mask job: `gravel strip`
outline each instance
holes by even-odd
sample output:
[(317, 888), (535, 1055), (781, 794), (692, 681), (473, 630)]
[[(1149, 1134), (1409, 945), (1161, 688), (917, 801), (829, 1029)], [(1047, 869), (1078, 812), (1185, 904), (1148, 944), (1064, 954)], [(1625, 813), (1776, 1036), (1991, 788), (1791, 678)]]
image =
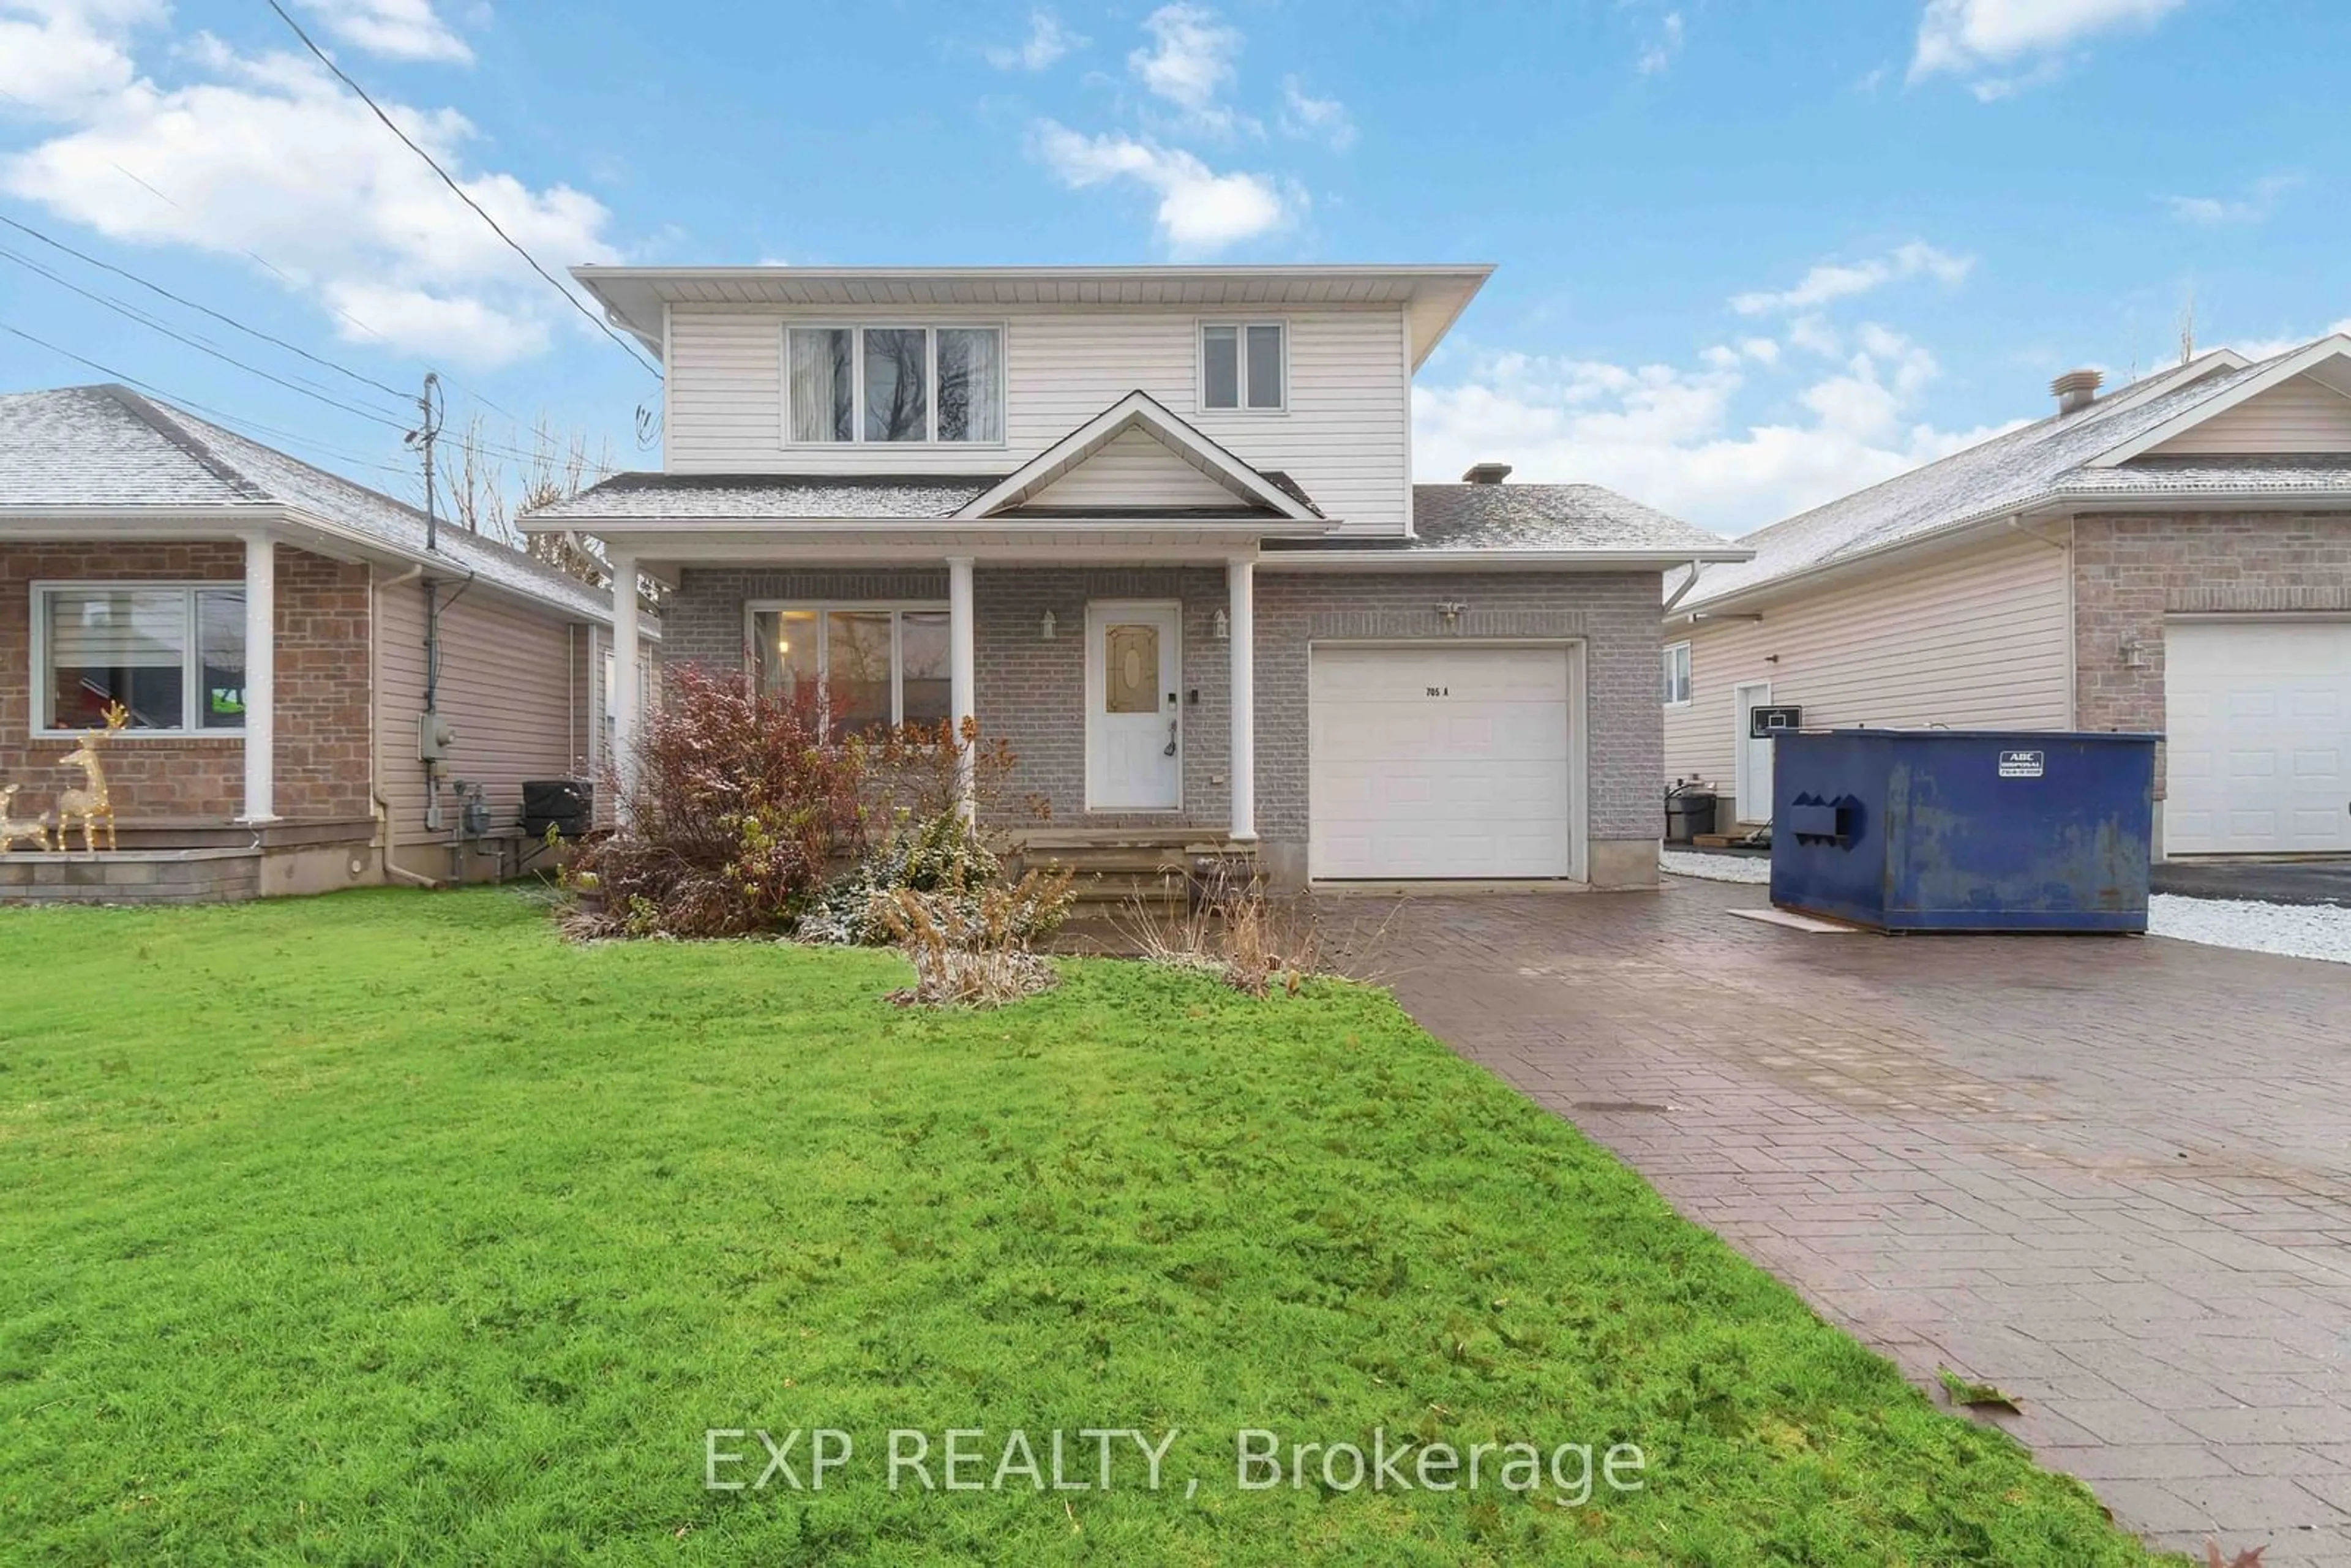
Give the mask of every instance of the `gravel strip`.
[(1754, 884), (1769, 883), (1771, 874), (1771, 861), (1761, 857), (1719, 855), (1663, 850), (1659, 858), (1661, 870), (1668, 873), (1709, 881)]
[(2300, 905), (2156, 894), (2150, 900), (2149, 934), (2207, 945), (2340, 963), (2351, 963), (2351, 908), (2325, 905)]
[[(2351, 965), (2351, 907), (2307, 905), (2156, 894), (2150, 899), (2149, 935), (2213, 946)], [(1764, 885), (1770, 879), (1770, 861), (1759, 858), (1662, 851), (1660, 868), (1668, 874), (1724, 883)]]

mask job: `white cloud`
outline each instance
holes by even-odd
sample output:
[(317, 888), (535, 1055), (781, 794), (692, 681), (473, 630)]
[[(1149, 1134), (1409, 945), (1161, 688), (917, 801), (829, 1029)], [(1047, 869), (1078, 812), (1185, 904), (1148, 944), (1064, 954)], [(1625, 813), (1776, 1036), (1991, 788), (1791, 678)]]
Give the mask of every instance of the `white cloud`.
[(984, 50), (985, 58), (997, 68), (1040, 71), (1048, 68), (1076, 48), (1083, 47), (1089, 40), (1066, 29), (1050, 11), (1039, 9), (1030, 13), (1029, 35), (1017, 46), (994, 46)]
[(169, 12), (163, 0), (0, 0), (0, 110), (14, 109), (46, 115), (70, 113), (129, 87), (136, 74), (126, 37), (137, 27), (161, 21)]
[(2301, 348), (2320, 338), (2336, 335), (2351, 335), (2351, 317), (2346, 317), (2314, 332), (2303, 335), (2260, 339), (2237, 339), (2210, 347), (2229, 347), (2252, 361), (2262, 361)]
[(1735, 296), (1729, 302), (1733, 310), (1747, 315), (1812, 309), (1835, 300), (1868, 292), (1890, 283), (1925, 276), (1949, 286), (1964, 279), (1973, 265), (1972, 258), (1944, 252), (1921, 241), (1911, 241), (1882, 256), (1851, 263), (1823, 263), (1813, 266), (1793, 287), (1782, 291), (1752, 291)]
[[(50, 111), (62, 124), (49, 139), (0, 158), (0, 191), (119, 240), (151, 246), (182, 246), (238, 259), (258, 252), (323, 307), (357, 316), (374, 335), (336, 317), (341, 335), (484, 366), (506, 362), (540, 350), (569, 310), (439, 179), (312, 59), (289, 53), (243, 56), (201, 35), (179, 59), (208, 78), (165, 89), (141, 76)], [(618, 259), (605, 233), (611, 215), (594, 198), (563, 184), (534, 189), (505, 172), (466, 170), (475, 128), (454, 109), (423, 110), (387, 101), (386, 110), (521, 245), (550, 266)], [(126, 48), (131, 22), (101, 36)]]
[(2191, 223), (2205, 225), (2256, 223), (2271, 215), (2281, 197), (2301, 183), (2297, 175), (2270, 175), (2256, 181), (2241, 194), (2231, 197), (2167, 195), (2159, 198), (2176, 216)]
[[(1979, 99), (2005, 97), (2050, 78), (2062, 68), (2062, 52), (2097, 34), (2128, 26), (2150, 26), (2185, 4), (2187, 0), (1928, 0), (1922, 14), (1909, 76), (1913, 82), (1940, 73), (1968, 78)], [(2027, 67), (2019, 75), (1999, 76), (1992, 71), (2019, 65)]]
[(1336, 152), (1347, 152), (1356, 140), (1357, 131), (1344, 103), (1334, 98), (1316, 98), (1308, 94), (1295, 75), (1283, 78), (1285, 107), (1280, 124), (1286, 133), (1304, 139), (1319, 140)]
[(1656, 33), (1644, 47), (1636, 60), (1636, 71), (1643, 76), (1657, 75), (1669, 68), (1683, 46), (1685, 36), (1684, 20), (1679, 11), (1669, 11), (1660, 18)]
[(1996, 430), (1946, 431), (1915, 418), (1912, 410), (1938, 371), (1931, 353), (1896, 331), (1872, 323), (1856, 330), (1856, 348), (1823, 376), (1792, 392), (1800, 416), (1742, 422), (1736, 412), (1753, 371), (1741, 360), (1769, 365), (1761, 355), (1708, 351), (1698, 369), (1547, 359), (1508, 353), (1485, 355), (1453, 386), (1415, 388), (1414, 453), (1422, 476), (1449, 479), (1477, 460), (1509, 461), (1526, 480), (1597, 482), (1719, 532), (1742, 533), (1971, 444)]
[(1130, 68), (1150, 92), (1183, 110), (1185, 122), (1194, 128), (1228, 133), (1238, 126), (1256, 129), (1219, 100), (1224, 90), (1238, 79), (1235, 60), (1242, 45), (1242, 34), (1219, 21), (1213, 9), (1180, 3), (1164, 5), (1146, 17), (1143, 26), (1155, 40), (1149, 47), (1138, 47), (1127, 57)]
[(1071, 189), (1082, 189), (1119, 180), (1131, 180), (1159, 194), (1156, 220), (1162, 238), (1173, 250), (1186, 254), (1209, 254), (1285, 225), (1304, 201), (1302, 193), (1284, 190), (1266, 176), (1245, 172), (1216, 173), (1193, 153), (1113, 133), (1090, 138), (1050, 120), (1037, 122), (1034, 145), (1040, 159)]
[(440, 18), (430, 0), (298, 0), (300, 9), (317, 16), (331, 37), (368, 53), (403, 61), (471, 63), (474, 57), (470, 47)]

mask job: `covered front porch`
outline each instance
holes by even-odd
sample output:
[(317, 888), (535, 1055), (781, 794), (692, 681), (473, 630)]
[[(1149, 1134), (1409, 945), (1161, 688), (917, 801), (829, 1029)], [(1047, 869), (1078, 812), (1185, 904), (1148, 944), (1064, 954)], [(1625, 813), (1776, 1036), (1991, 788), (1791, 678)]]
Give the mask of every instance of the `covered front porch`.
[[(999, 540), (921, 564), (900, 552), (819, 559), (802, 544), (770, 552), (785, 559), (655, 563), (671, 587), (664, 620), (664, 658), (749, 674), (769, 684), (812, 677), (862, 722), (976, 721), (983, 737), (1008, 742), (1018, 759), (1005, 788), (983, 807), (997, 824), (1047, 834), (1089, 831), (1138, 843), (1138, 834), (1247, 846), (1256, 841), (1256, 547), (1217, 540), (1203, 548), (1064, 539), (1050, 549)], [(633, 598), (616, 601), (616, 671), (631, 671)], [(638, 706), (625, 690), (617, 705), (625, 740)], [(620, 554), (615, 577), (624, 581), (646, 564)]]

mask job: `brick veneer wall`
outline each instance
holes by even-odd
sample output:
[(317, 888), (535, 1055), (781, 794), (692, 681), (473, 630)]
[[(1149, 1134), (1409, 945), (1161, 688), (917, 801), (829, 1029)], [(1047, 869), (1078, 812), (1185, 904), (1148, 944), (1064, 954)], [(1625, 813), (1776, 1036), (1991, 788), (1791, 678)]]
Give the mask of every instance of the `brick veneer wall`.
[(281, 547), (277, 553), (274, 810), (283, 819), (366, 819), (371, 810), (369, 569)]
[[(1510, 638), (1583, 638), (1586, 646), (1588, 838), (1593, 841), (1656, 840), (1662, 833), (1662, 709), (1658, 698), (1660, 577), (1656, 572), (1366, 575), (1260, 571), (1258, 578), (1257, 737), (1259, 831), (1267, 841), (1304, 843), (1307, 836), (1307, 651), (1310, 641)], [(1441, 601), (1467, 607), (1448, 632), (1434, 607)]]
[[(2351, 612), (2351, 517), (2342, 514), (2220, 513), (2085, 516), (2074, 518), (2075, 722), (2088, 730), (2161, 730), (2166, 727), (2164, 620), (2169, 614)], [(2135, 639), (2143, 652), (2140, 666), (2130, 667), (2123, 645)], [(2158, 755), (2157, 793), (2165, 793), (2162, 760)]]
[[(367, 570), (281, 546), (278, 554), (277, 810), (286, 818), (353, 819), (370, 814)], [(0, 546), (0, 783), (18, 783), (20, 814), (51, 810), (59, 792), (83, 786), (82, 773), (61, 763), (72, 742), (31, 738), (31, 583), (41, 580), (242, 581), (245, 547), (235, 542)], [(242, 810), (244, 754), (241, 734), (227, 732), (216, 737), (151, 738), (124, 734), (110, 743), (103, 765), (120, 825), (152, 818), (227, 819)]]
[[(1016, 818), (1024, 795), (1044, 796), (1060, 825), (1228, 824), (1228, 647), (1212, 639), (1213, 615), (1228, 601), (1223, 569), (977, 569), (974, 582), (977, 711), (985, 727), (1009, 739), (1020, 759), (1001, 814)], [(1257, 572), (1258, 821), (1266, 841), (1304, 845), (1307, 829), (1307, 647), (1312, 639), (1580, 638), (1586, 643), (1589, 835), (1593, 841), (1655, 841), (1661, 831), (1662, 722), (1656, 685), (1660, 636), (1656, 572), (1369, 575), (1271, 571)], [(1184, 810), (1178, 814), (1084, 812), (1084, 613), (1089, 600), (1174, 600), (1183, 606)], [(868, 599), (945, 602), (947, 590), (944, 569), (841, 571), (686, 570), (664, 612), (664, 658), (740, 670), (744, 654), (743, 604), (751, 599), (821, 603)], [(1435, 611), (1440, 600), (1468, 605), (1456, 631), (1447, 631)], [(1043, 642), (1039, 624), (1049, 609), (1057, 620), (1056, 640)]]

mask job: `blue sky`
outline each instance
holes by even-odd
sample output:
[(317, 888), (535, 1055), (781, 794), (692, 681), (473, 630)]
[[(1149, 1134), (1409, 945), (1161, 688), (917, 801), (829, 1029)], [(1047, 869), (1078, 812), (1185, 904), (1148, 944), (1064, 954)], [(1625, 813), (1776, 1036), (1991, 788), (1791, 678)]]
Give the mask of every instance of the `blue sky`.
[[(1598, 0), (1547, 5), (761, 5), (287, 0), (296, 16), (543, 262), (881, 264), (1481, 260), (1501, 269), (1418, 382), (1416, 462), (1426, 479), (1493, 457), (1530, 478), (1593, 480), (1726, 532), (1752, 528), (2043, 412), (2051, 374), (2088, 363), (2118, 379), (2172, 362), (2190, 304), (2199, 343), (2262, 347), (2313, 337), (2351, 317), (2340, 62), (2351, 57), (2351, 7), (2318, 0)], [(0, 0), (0, 214), (394, 388), (437, 365), (456, 387), (449, 414), (514, 447), (537, 420), (608, 446), (616, 466), (653, 466), (632, 416), (659, 385), (545, 286), (311, 58), (263, 1)], [(315, 382), (351, 413), (219, 361), (0, 257), (0, 322), (272, 432), (266, 438), (398, 492), (402, 410), (387, 392), (174, 306), (4, 226), (0, 250), (140, 307), (274, 375)], [(0, 333), (0, 390), (99, 379), (82, 365)]]

